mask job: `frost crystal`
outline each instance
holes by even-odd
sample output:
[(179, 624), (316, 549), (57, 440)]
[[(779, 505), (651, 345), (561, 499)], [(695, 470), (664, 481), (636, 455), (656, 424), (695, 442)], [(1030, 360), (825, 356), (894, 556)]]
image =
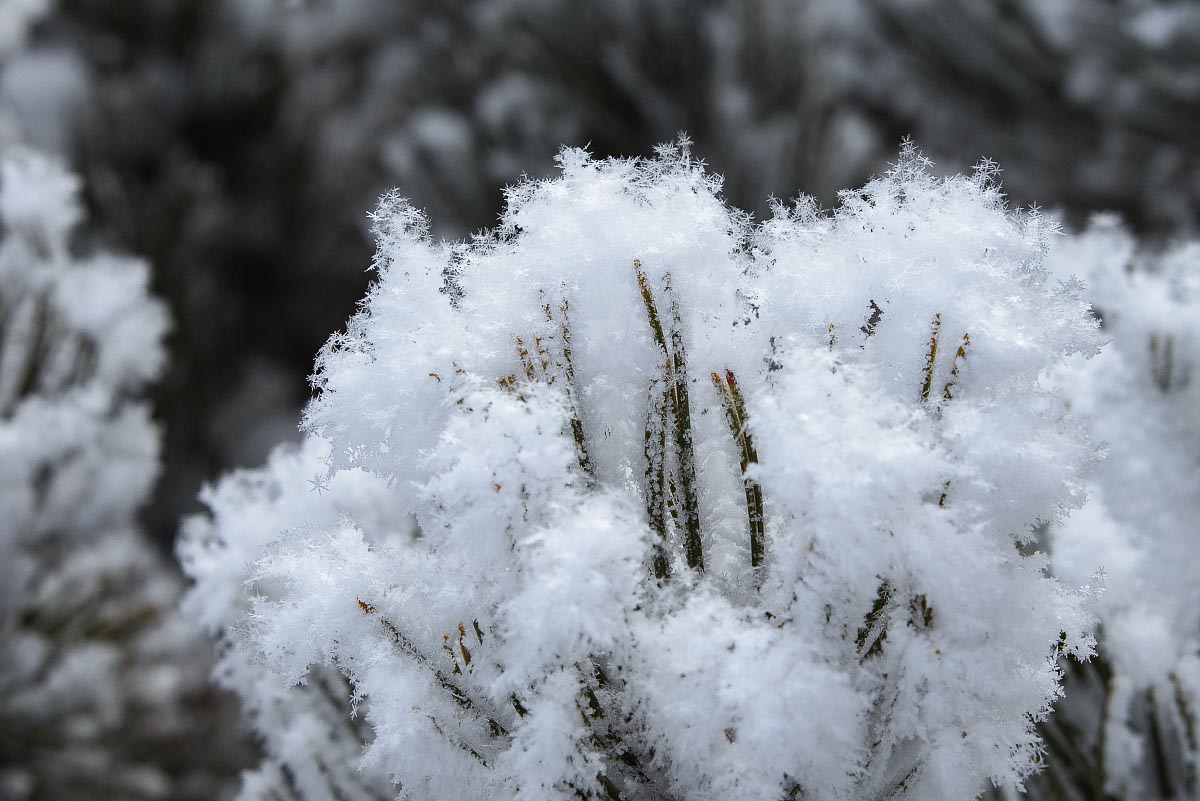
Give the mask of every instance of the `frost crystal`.
[[(934, 178), (911, 147), (888, 174), (851, 193), (830, 216), (804, 200), (757, 226), (721, 201), (719, 184), (679, 143), (650, 160), (592, 160), (580, 150), (562, 151), (560, 178), (512, 187), (499, 228), (461, 244), (433, 242), (424, 216), (393, 195), (375, 212), (378, 280), (345, 332), (335, 335), (318, 357), (303, 452), (280, 452), (262, 472), (233, 475), (207, 496), (212, 516), (190, 522), (182, 554), (195, 580), (189, 609), (230, 643), (221, 675), (254, 705), (269, 763), (246, 784), (247, 797), (265, 796), (273, 780), (310, 799), (386, 794), (391, 780), (406, 798), (837, 799), (971, 799), (991, 782), (1015, 787), (1037, 765), (1041, 744), (1033, 727), (1059, 693), (1059, 656), (1091, 654), (1089, 592), (1048, 578), (1044, 556), (1026, 553), (1035, 526), (1078, 504), (1091, 445), (1041, 378), (1070, 354), (1096, 351), (1095, 323), (1074, 285), (1056, 285), (1042, 263), (1051, 226), (1036, 216), (1009, 213), (988, 169), (972, 177)], [(364, 771), (348, 760), (362, 742)]]

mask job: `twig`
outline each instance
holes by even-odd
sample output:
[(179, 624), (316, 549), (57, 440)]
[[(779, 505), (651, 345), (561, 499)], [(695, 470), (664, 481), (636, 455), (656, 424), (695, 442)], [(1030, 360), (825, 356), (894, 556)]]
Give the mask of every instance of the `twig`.
[[(667, 383), (670, 411), (673, 419), (672, 440), (675, 452), (684, 516), (684, 543), (686, 560), (689, 567), (700, 572), (704, 569), (694, 448), (692, 435), (685, 345), (683, 339), (680, 308), (675, 297), (671, 298), (672, 326), (669, 345), (658, 308), (640, 261), (635, 258), (633, 265), (637, 282), (646, 310), (652, 336), (664, 354), (664, 372)], [(664, 279), (664, 293), (671, 293), (669, 273)]]
[(734, 373), (726, 369), (724, 381), (715, 370), (711, 375), (711, 379), (722, 401), (733, 438), (740, 451), (741, 465), (748, 517), (752, 568), (758, 568), (763, 564), (765, 537), (765, 522), (761, 486), (746, 475), (751, 464), (757, 464), (757, 455), (748, 426), (744, 399)]
[(923, 403), (929, 400), (933, 382), (935, 365), (938, 348), (939, 334), (942, 321), (941, 314), (937, 312), (932, 324), (928, 350), (923, 370), (924, 376), (920, 398)]
[(876, 599), (870, 611), (864, 619), (864, 624), (858, 631), (856, 638), (856, 643), (860, 658), (860, 663), (882, 652), (883, 644), (887, 637), (887, 631), (885, 615), (893, 593), (892, 586), (889, 580), (883, 579), (879, 586)]
[[(683, 497), (685, 537), (685, 554), (688, 566), (694, 570), (704, 572), (704, 563), (700, 527), (699, 504), (693, 437), (691, 421), (687, 363), (680, 310), (677, 298), (671, 297), (672, 323), (671, 340), (674, 365), (673, 378), (673, 410), (675, 419), (673, 429), (677, 461), (680, 477), (680, 487)], [(670, 274), (664, 277), (664, 292), (671, 293)]]
[(971, 342), (969, 332), (964, 332), (962, 340), (955, 354), (949, 379), (944, 386), (943, 395), (943, 399), (947, 401), (951, 400), (953, 396), (952, 391), (958, 379), (960, 367), (965, 361)]
[[(594, 469), (586, 445), (586, 439), (579, 409), (580, 395), (575, 372), (571, 347), (570, 319), (568, 315), (569, 305), (568, 300), (564, 298), (559, 309), (562, 319), (560, 324), (561, 346), (563, 357), (563, 367), (566, 379), (571, 418), (570, 423), (580, 466), (586, 475), (594, 479)], [(554, 321), (550, 305), (546, 303), (545, 308), (549, 321)]]
[[(438, 683), (450, 696), (458, 706), (474, 715), (487, 725), (491, 737), (509, 739), (509, 731), (498, 721), (496, 716), (483, 711), (483, 705), (472, 698), (448, 676), (435, 666), (396, 625), (385, 617), (379, 616), (380, 623), (387, 630), (393, 641), (402, 651), (423, 667), (430, 671)], [(355, 599), (364, 614), (370, 616), (376, 613), (376, 607), (359, 599)], [(459, 744), (464, 750), (468, 750), (487, 767), (487, 760), (465, 744)]]
[(665, 458), (666, 436), (666, 410), (667, 400), (663, 393), (656, 391), (656, 383), (652, 383), (650, 389), (644, 443), (644, 453), (646, 464), (646, 504), (648, 521), (656, 536), (653, 546), (652, 567), (655, 579), (666, 580), (670, 575), (670, 561), (668, 557), (669, 534), (667, 524), (667, 512), (665, 508), (666, 479)]

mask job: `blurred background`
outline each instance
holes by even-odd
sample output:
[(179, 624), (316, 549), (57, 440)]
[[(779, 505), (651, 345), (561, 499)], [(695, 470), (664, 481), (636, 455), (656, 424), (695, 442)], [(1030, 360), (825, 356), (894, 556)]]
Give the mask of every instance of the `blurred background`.
[(724, 174), (730, 202), (761, 215), (769, 198), (813, 194), (824, 204), (887, 166), (903, 136), (911, 136), (942, 171), (961, 171), (986, 156), (998, 162), (1012, 203), (1041, 205), (1078, 224), (1095, 210), (1118, 210), (1139, 235), (1165, 240), (1196, 229), (1200, 210), (1200, 4), (1146, 0), (615, 0), (586, 4), (571, 0), (118, 0), (9, 1), (12, 7), (48, 5), (0, 73), (0, 105), (21, 139), (61, 155), (83, 179), (88, 222), (81, 239), (146, 258), (153, 270), (152, 290), (170, 306), (169, 371), (153, 391), (154, 414), (164, 428), (165, 467), (143, 522), (157, 543), (169, 550), (181, 514), (193, 509), (198, 488), (232, 466), (257, 465), (278, 441), (294, 438), (313, 356), (328, 335), (344, 323), (371, 279), (367, 214), (381, 192), (393, 187), (429, 212), (437, 236), (462, 237), (495, 221), (507, 183), (552, 172), (560, 144), (585, 146), (598, 155), (641, 155), (685, 129), (712, 170)]
[[(212, 0), (0, 0), (0, 367), (25, 373), (17, 397), (0, 374), (0, 800), (222, 799), (256, 758), (231, 699), (208, 683), (212, 647), (176, 613), (183, 584), (170, 554), (182, 516), (198, 510), (197, 492), (231, 468), (259, 466), (276, 443), (297, 439), (315, 352), (350, 317), (372, 278), (368, 212), (392, 187), (430, 214), (435, 237), (464, 238), (496, 221), (508, 183), (553, 173), (560, 145), (587, 147), (595, 155), (643, 156), (686, 130), (696, 155), (724, 177), (729, 202), (762, 217), (772, 199), (811, 193), (824, 205), (886, 168), (908, 136), (947, 174), (993, 159), (1013, 206), (1037, 204), (1077, 229), (1098, 211), (1115, 211), (1150, 255), (1200, 233), (1200, 3), (1195, 0)], [(164, 359), (148, 333), (143, 354), (109, 342), (142, 372), (116, 379), (93, 373), (96, 345), (138, 320), (113, 320), (81, 334), (55, 317), (56, 286), (97, 267), (69, 256), (112, 251), (144, 259), (154, 301), (141, 294), (139, 265), (101, 265), (126, 279), (129, 298), (85, 298), (80, 307), (124, 307), (170, 324)], [(1058, 761), (1082, 790), (1065, 793), (1049, 779), (1050, 798), (1104, 798), (1104, 725), (1095, 723), (1113, 684), (1103, 659), (1072, 677), (1080, 717), (1061, 716), (1100, 757), (1098, 768), (1076, 753)], [(1117, 274), (1156, 261), (1110, 222), (1060, 260), (1112, 261)], [(1191, 554), (1193, 508), (1180, 500), (1174, 517), (1147, 514)], [(89, 368), (64, 382), (51, 381), (45, 338)], [(1135, 436), (1123, 463), (1141, 481), (1158, 455)], [(1163, 764), (1197, 751), (1194, 716), (1180, 701), (1189, 748), (1151, 748)], [(19, 415), (47, 409), (77, 424), (49, 434)], [(24, 153), (28, 147), (52, 155), (79, 177), (80, 209), (73, 208), (74, 180)], [(163, 374), (146, 392), (161, 446), (137, 399), (162, 362)], [(78, 408), (88, 392), (99, 392), (106, 405), (90, 417)], [(1134, 324), (1128, 351), (1144, 361), (1143, 331)], [(1117, 469), (1113, 482), (1141, 489)]]

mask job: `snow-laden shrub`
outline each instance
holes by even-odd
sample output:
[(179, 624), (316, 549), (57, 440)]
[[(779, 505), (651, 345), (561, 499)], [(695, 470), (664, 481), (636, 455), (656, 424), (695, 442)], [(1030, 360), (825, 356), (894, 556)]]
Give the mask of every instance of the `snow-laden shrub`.
[(969, 799), (993, 782), (1015, 786), (1037, 765), (1041, 744), (1033, 728), (1059, 693), (1059, 656), (1090, 654), (1088, 591), (1047, 577), (1045, 557), (1025, 552), (1034, 528), (1080, 502), (1083, 470), (1094, 454), (1085, 436), (1041, 379), (1068, 355), (1096, 350), (1095, 325), (1074, 284), (1055, 284), (1043, 265), (1048, 223), (1008, 211), (986, 167), (972, 177), (934, 178), (911, 149), (888, 174), (851, 193), (830, 216), (804, 200), (757, 226), (720, 199), (720, 183), (677, 146), (650, 160), (595, 160), (565, 149), (561, 177), (513, 187), (499, 228), (461, 244), (432, 241), (424, 216), (391, 194), (375, 213), (378, 279), (358, 313), (318, 356), (304, 449), (280, 452), (262, 471), (232, 475), (204, 497), (212, 513), (188, 523), (181, 554), (195, 582), (187, 607), (228, 644), (218, 676), (248, 699), (271, 759), (245, 783), (245, 797), (366, 798), (398, 791), (404, 798)]
[(1083, 233), (1055, 246), (1050, 260), (1054, 269), (1082, 271), (1111, 344), (1094, 361), (1074, 363), (1057, 378), (1074, 409), (1085, 418), (1108, 453), (1088, 490), (1089, 502), (1075, 517), (1050, 532), (1053, 571), (1068, 583), (1104, 568), (1108, 588), (1099, 605), (1102, 624), (1100, 659), (1073, 669), (1060, 710), (1046, 725), (1050, 754), (1046, 796), (1063, 797), (1054, 785), (1066, 787), (1080, 796), (1143, 799), (1191, 798), (1200, 793), (1196, 719), (1200, 709), (1200, 571), (1196, 562), (1197, 522), (1200, 518), (1200, 243), (1182, 243), (1157, 253), (1143, 248), (1111, 217), (1102, 217)]
[(205, 685), (206, 650), (194, 627), (174, 611), (181, 583), (138, 534), (134, 517), (158, 470), (157, 434), (145, 405), (132, 399), (161, 368), (166, 314), (147, 294), (148, 271), (143, 263), (107, 254), (82, 259), (73, 255), (68, 238), (80, 218), (76, 179), (55, 162), (30, 151), (0, 147), (0, 795), (1, 799), (212, 798), (217, 787), (195, 753), (195, 743), (207, 736), (216, 697)]

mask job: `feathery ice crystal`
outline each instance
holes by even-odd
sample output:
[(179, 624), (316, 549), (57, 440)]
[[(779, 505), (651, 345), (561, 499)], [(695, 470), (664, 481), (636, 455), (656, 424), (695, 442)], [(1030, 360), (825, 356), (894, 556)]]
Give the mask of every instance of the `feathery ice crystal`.
[(375, 213), (378, 279), (356, 317), (319, 354), (303, 448), (279, 452), (261, 472), (235, 474), (205, 496), (212, 515), (189, 521), (180, 554), (195, 582), (187, 608), (228, 643), (219, 676), (248, 700), (269, 761), (244, 784), (244, 797), (403, 798), (970, 799), (993, 782), (1016, 786), (1037, 764), (1041, 745), (1033, 727), (1059, 693), (1059, 656), (1091, 653), (1089, 591), (1048, 578), (1044, 556), (1024, 553), (1036, 526), (1079, 504), (1091, 445), (1041, 379), (1068, 355), (1096, 351), (1096, 326), (1075, 284), (1055, 284), (1043, 265), (1049, 224), (1008, 211), (987, 167), (970, 177), (934, 178), (910, 148), (890, 173), (843, 197), (831, 216), (804, 200), (759, 225), (721, 201), (719, 183), (677, 145), (648, 160), (591, 160), (582, 151), (564, 150), (561, 178), (513, 187), (499, 228), (462, 244), (432, 242), (425, 218), (394, 194)]

